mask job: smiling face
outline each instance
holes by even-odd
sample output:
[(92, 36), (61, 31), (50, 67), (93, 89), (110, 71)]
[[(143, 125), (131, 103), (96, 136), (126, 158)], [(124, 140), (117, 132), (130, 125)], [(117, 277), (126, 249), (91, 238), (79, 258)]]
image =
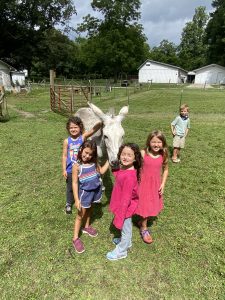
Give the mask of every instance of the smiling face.
[(71, 135), (72, 138), (75, 138), (79, 136), (81, 132), (81, 130), (79, 126), (73, 123), (70, 123), (68, 130), (70, 135)]
[(155, 154), (159, 154), (159, 153), (163, 148), (163, 143), (158, 137), (154, 136), (150, 141), (149, 143), (149, 147), (152, 153)]
[(133, 167), (133, 166), (135, 159), (135, 155), (133, 150), (129, 147), (125, 146), (122, 151), (120, 155), (120, 162), (122, 166), (122, 168), (128, 169)]
[(81, 159), (84, 164), (87, 163), (89, 163), (93, 157), (93, 150), (88, 147), (84, 148), (81, 154)]

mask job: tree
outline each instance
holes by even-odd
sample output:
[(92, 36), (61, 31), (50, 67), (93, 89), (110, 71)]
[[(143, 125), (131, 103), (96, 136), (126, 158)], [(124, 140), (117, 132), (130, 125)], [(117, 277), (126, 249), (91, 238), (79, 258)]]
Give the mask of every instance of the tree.
[(205, 30), (208, 18), (208, 16), (205, 11), (206, 7), (200, 6), (195, 9), (195, 13), (193, 17), (192, 21), (186, 23), (186, 25), (183, 30), (182, 35), (181, 42), (179, 46), (179, 53), (180, 65), (185, 69), (190, 70), (198, 68), (203, 66), (206, 62), (207, 45), (205, 42)]
[(167, 40), (163, 40), (159, 43), (161, 44), (157, 47), (153, 47), (150, 52), (150, 58), (156, 61), (160, 61), (161, 62), (170, 64), (175, 65), (179, 65), (179, 60), (177, 54), (177, 47), (174, 43), (170, 42)]
[(57, 25), (60, 25), (66, 29), (66, 23), (75, 11), (72, 0), (42, 0), (38, 1), (34, 0), (25, 0), (21, 1), (17, 0), (1, 0), (0, 5), (0, 23), (1, 41), (2, 45), (0, 49), (0, 57), (7, 62), (12, 64), (16, 67), (25, 67), (29, 69), (31, 65), (32, 57), (37, 54), (37, 51), (39, 43), (43, 38), (43, 33), (47, 30), (53, 28)]
[(87, 66), (91, 72), (100, 72), (105, 76), (114, 75), (115, 81), (121, 73), (137, 72), (137, 68), (147, 56), (146, 38), (143, 32), (142, 26), (136, 22), (140, 18), (140, 13), (138, 10), (140, 7), (140, 0), (126, 0), (122, 1), (118, 0), (93, 0), (91, 4), (93, 9), (97, 10), (103, 14), (104, 19), (99, 19), (92, 17), (89, 15), (83, 18), (84, 22), (78, 27), (78, 32), (87, 31), (87, 42), (84, 44), (83, 51), (85, 53)]
[(71, 41), (68, 37), (60, 32), (61, 31), (54, 29), (48, 29), (43, 32), (43, 37), (40, 41), (38, 47), (38, 55), (32, 59), (31, 74), (33, 75), (38, 74), (46, 76), (50, 75), (49, 74), (49, 69), (53, 69), (56, 70), (57, 75), (71, 76), (72, 74), (77, 73), (78, 59), (77, 61), (78, 48), (75, 42)]
[(209, 44), (207, 61), (209, 63), (217, 63), (222, 65), (225, 66), (225, 12), (225, 1), (223, 0), (216, 0), (212, 2), (212, 6), (216, 9), (215, 10), (214, 12), (210, 14), (211, 18), (208, 23), (207, 25), (206, 32), (206, 40)]

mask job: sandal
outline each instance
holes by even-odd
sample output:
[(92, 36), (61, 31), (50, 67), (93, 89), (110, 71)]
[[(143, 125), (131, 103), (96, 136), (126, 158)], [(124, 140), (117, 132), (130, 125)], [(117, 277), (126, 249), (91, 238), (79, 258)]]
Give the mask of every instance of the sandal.
[(140, 230), (140, 234), (142, 238), (145, 243), (149, 244), (153, 242), (153, 240), (148, 229), (144, 230)]

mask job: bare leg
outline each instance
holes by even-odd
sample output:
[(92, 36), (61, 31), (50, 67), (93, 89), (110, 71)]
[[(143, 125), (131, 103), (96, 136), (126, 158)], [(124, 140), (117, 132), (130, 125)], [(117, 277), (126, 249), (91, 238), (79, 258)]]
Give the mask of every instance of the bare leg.
[(147, 228), (147, 224), (148, 218), (143, 218), (140, 223), (141, 225), (140, 229), (142, 230), (146, 230)]
[(85, 219), (86, 211), (88, 209), (83, 208), (82, 207), (80, 212), (79, 210), (75, 220), (74, 229), (74, 235), (73, 240), (76, 240), (79, 236), (80, 229), (82, 224), (83, 219)]
[(87, 208), (86, 211), (83, 221), (84, 227), (86, 228), (90, 226), (90, 221), (93, 209), (93, 207), (89, 207), (91, 208)]
[(172, 160), (176, 160), (178, 156), (180, 148), (179, 150), (179, 148), (175, 148), (174, 147), (173, 152)]

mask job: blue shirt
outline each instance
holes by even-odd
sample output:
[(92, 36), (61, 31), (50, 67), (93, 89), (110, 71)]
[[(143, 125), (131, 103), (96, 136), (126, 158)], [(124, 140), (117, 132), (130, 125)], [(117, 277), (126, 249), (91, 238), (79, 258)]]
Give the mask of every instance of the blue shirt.
[(185, 136), (186, 129), (189, 128), (190, 128), (190, 120), (189, 118), (185, 119), (181, 118), (181, 116), (180, 115), (175, 118), (175, 120), (170, 124), (173, 126), (175, 126), (176, 134), (177, 135), (181, 137)]

